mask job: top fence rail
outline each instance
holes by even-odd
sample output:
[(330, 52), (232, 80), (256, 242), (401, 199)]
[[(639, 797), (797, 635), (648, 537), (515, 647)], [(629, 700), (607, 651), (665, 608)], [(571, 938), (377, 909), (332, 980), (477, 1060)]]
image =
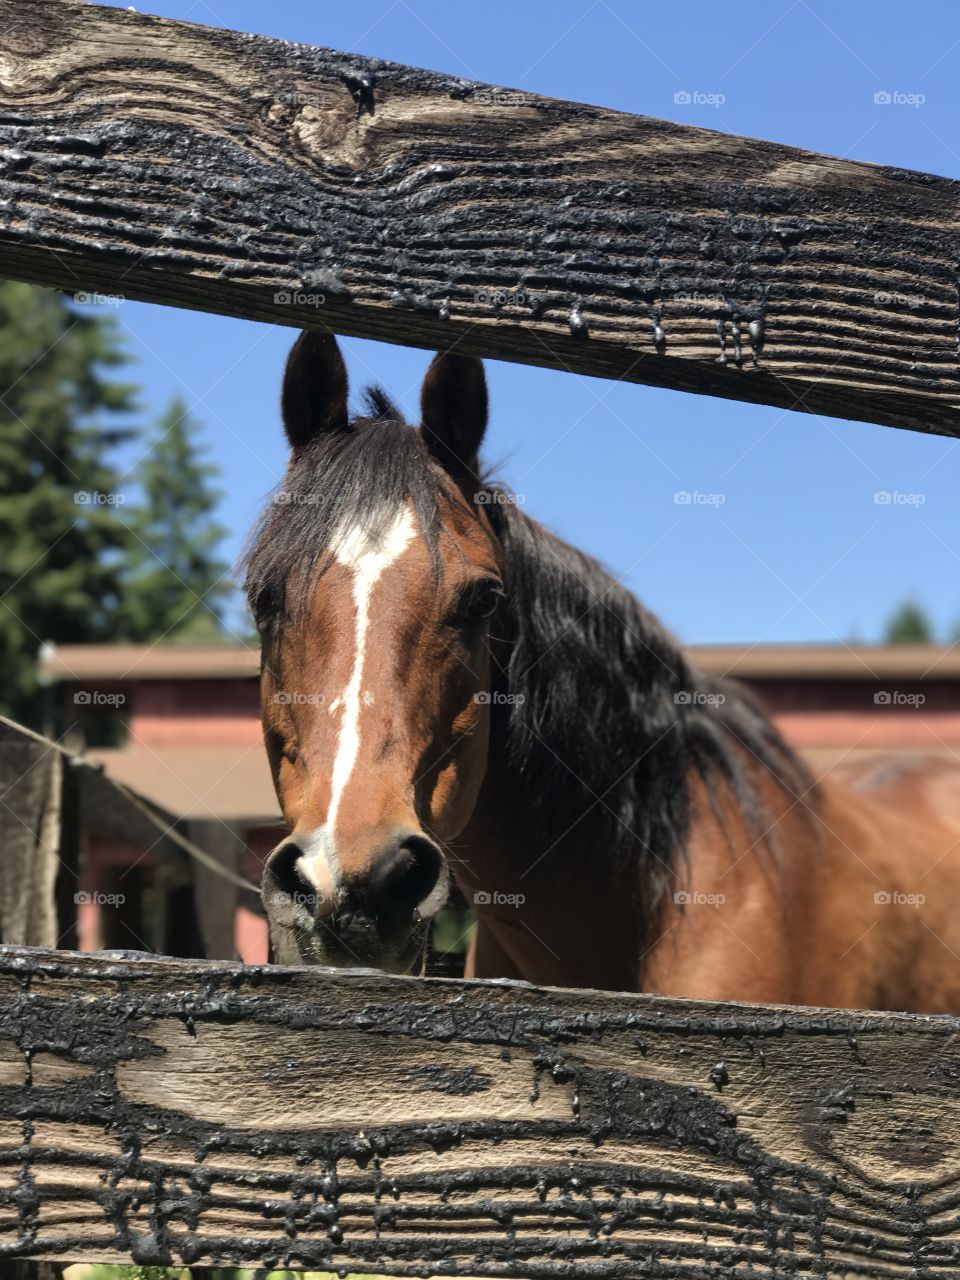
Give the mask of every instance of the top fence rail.
[(958, 182), (470, 82), (358, 56), (66, 0), (0, 0), (0, 273), (100, 298), (119, 296), (425, 347), (455, 347), (462, 352), (944, 434), (960, 435)]

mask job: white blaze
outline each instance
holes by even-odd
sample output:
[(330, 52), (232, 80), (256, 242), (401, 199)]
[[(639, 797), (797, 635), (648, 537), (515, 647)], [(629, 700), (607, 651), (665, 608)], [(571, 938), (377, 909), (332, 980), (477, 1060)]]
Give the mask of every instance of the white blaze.
[(406, 508), (380, 537), (372, 537), (368, 529), (356, 526), (341, 531), (334, 540), (333, 553), (337, 562), (352, 570), (355, 613), (355, 655), (351, 675), (342, 695), (329, 709), (342, 708), (342, 716), (331, 782), (331, 801), (325, 825), (330, 837), (328, 848), (332, 845), (338, 809), (359, 753), (360, 737), (359, 721), (363, 703), (362, 682), (369, 622), (369, 606), (374, 587), (386, 569), (399, 558), (414, 536), (414, 521), (410, 511)]
[[(340, 726), (331, 776), (331, 798), (326, 820), (322, 826), (298, 838), (303, 852), (297, 862), (297, 869), (324, 894), (330, 893), (330, 880), (335, 887), (333, 893), (339, 892), (342, 880), (336, 849), (335, 825), (344, 792), (352, 774), (359, 754), (361, 708), (373, 704), (372, 694), (362, 688), (367, 639), (370, 623), (370, 604), (374, 587), (386, 570), (398, 560), (415, 535), (415, 522), (410, 509), (404, 509), (379, 537), (371, 535), (368, 527), (356, 526), (342, 528), (332, 541), (332, 553), (336, 561), (351, 571), (355, 621), (355, 651), (352, 669), (346, 687), (328, 706), (328, 714), (341, 713)], [(446, 899), (450, 878), (445, 868), (437, 884), (419, 908), (423, 917), (433, 916)]]

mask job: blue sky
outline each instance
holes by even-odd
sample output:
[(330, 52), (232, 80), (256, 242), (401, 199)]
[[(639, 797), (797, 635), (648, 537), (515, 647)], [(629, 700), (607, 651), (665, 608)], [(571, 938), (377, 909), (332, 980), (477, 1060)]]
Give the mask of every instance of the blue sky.
[[(925, 604), (942, 635), (960, 621), (960, 539), (957, 535), (959, 447), (947, 439), (488, 361), (492, 408), (487, 453), (533, 515), (600, 559), (626, 582), (685, 642), (876, 640), (893, 606), (908, 595)], [(349, 5), (304, 0), (155, 0), (137, 7), (162, 15), (369, 54), (525, 90), (787, 143), (850, 158), (960, 177), (955, 90), (960, 69), (960, 8), (928, 0), (912, 7), (887, 0), (848, 0), (841, 6), (797, 0), (733, 6), (698, 0), (673, 5), (624, 0), (489, 0), (470, 5), (441, 0), (353, 0)], [(229, 556), (234, 557), (286, 461), (277, 406), (282, 365), (294, 330), (127, 302), (116, 310), (149, 411), (157, 414), (175, 391), (184, 396), (203, 425), (210, 456), (222, 469)], [(383, 382), (416, 421), (417, 393), (430, 353), (347, 338), (342, 342), (356, 391), (368, 380)], [(722, 495), (722, 502), (677, 504), (677, 491)], [(877, 105), (873, 95), (884, 91), (917, 99), (914, 105)], [(880, 490), (902, 496), (886, 505), (873, 500)], [(696, 97), (690, 106), (676, 102), (677, 93)]]

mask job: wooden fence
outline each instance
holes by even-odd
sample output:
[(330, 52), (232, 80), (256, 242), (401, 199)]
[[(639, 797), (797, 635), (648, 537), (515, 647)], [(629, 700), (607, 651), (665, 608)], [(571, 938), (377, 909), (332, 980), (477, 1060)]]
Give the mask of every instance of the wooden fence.
[[(160, 915), (179, 917), (158, 935), (160, 946), (185, 946), (177, 955), (235, 958), (232, 939), (233, 917), (238, 900), (249, 908), (260, 909), (259, 890), (216, 855), (217, 849), (202, 848), (179, 832), (175, 815), (165, 813), (109, 776), (96, 764), (22, 725), (0, 715), (0, 943), (75, 949), (78, 941), (78, 906), (81, 901), (80, 850), (83, 835), (127, 841), (141, 848), (163, 866), (162, 895), (167, 898)], [(120, 933), (138, 946), (142, 945), (135, 930)], [(142, 903), (133, 903), (135, 919), (142, 913)], [(136, 896), (136, 881), (131, 879), (130, 889)]]
[(701, 1003), (584, 991), (537, 990), (524, 984), (393, 978), (377, 974), (156, 960), (130, 961), (11, 949), (0, 956), (0, 1252), (55, 1258), (381, 1270), (401, 1275), (754, 1276), (940, 1276), (960, 1274), (959, 1023), (955, 1019)]
[(487, 86), (389, 63), (66, 0), (0, 0), (0, 273), (81, 292), (94, 291), (371, 338), (472, 353), (948, 434), (959, 433), (958, 245), (960, 183), (839, 159), (782, 146)]
[[(636, 1276), (960, 1276), (960, 1021), (941, 1018), (725, 1005), (478, 983), (8, 950), (0, 955), (0, 1258), (351, 1268), (401, 1274)], [(960, 434), (958, 183), (499, 89), (382, 62), (64, 0), (0, 0), (0, 274), (46, 284), (489, 356), (945, 434)]]

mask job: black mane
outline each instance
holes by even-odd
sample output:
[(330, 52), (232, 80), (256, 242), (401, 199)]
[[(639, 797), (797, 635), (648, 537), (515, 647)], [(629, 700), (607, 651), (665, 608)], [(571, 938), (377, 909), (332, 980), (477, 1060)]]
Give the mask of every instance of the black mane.
[(813, 781), (748, 690), (733, 681), (713, 679), (695, 668), (656, 618), (597, 562), (554, 536), (507, 500), (487, 504), (508, 568), (513, 635), (504, 683), (511, 693), (524, 695), (521, 704), (508, 703), (506, 780), (518, 789), (513, 810), (530, 817), (540, 845), (576, 839), (577, 824), (589, 815), (590, 851), (606, 851), (614, 857), (640, 857), (643, 863), (641, 906), (647, 931), (653, 928), (658, 907), (683, 854), (692, 821), (691, 773), (699, 773), (718, 817), (724, 818), (718, 781), (731, 789), (753, 840), (763, 841), (773, 821), (762, 798), (759, 782), (764, 772), (794, 798), (808, 793)]
[[(512, 805), (540, 851), (562, 841), (589, 817), (590, 856), (640, 859), (638, 904), (648, 930), (685, 849), (693, 817), (691, 776), (699, 773), (719, 814), (720, 786), (732, 793), (754, 839), (763, 840), (771, 823), (761, 792), (764, 773), (797, 798), (812, 788), (807, 771), (745, 689), (697, 672), (658, 621), (596, 561), (566, 544), (532, 520), (499, 488), (490, 484), (486, 510), (503, 549), (506, 569), (508, 656), (501, 678), (505, 692), (521, 696), (493, 708), (493, 740)], [(439, 572), (440, 498), (453, 487), (431, 458), (419, 433), (407, 426), (383, 392), (368, 392), (369, 415), (348, 432), (322, 435), (294, 454), (280, 493), (262, 518), (246, 561), (246, 590), (255, 613), (294, 616), (322, 568), (332, 537), (345, 518), (371, 524), (411, 501)]]

